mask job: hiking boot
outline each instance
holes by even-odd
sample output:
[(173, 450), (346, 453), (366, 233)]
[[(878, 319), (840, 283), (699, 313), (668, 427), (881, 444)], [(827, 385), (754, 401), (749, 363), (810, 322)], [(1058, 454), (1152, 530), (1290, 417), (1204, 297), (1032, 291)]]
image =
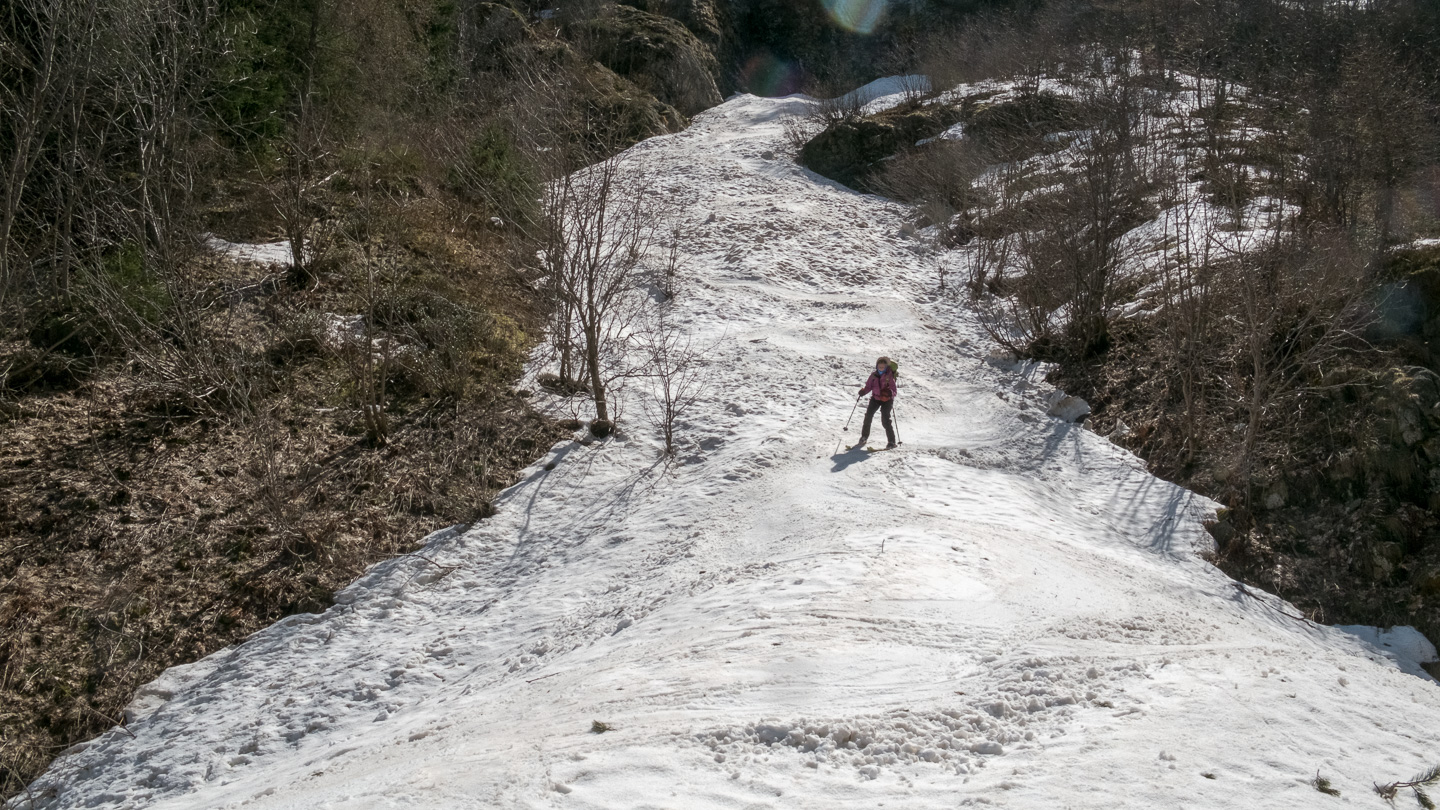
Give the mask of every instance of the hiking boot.
[(898, 445), (894, 442), (889, 442), (885, 448), (886, 450), (895, 449)]

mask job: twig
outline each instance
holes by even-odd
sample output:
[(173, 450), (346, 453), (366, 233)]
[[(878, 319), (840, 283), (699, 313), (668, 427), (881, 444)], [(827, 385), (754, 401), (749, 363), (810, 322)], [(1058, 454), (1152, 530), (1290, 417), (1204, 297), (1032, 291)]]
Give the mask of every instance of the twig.
[(461, 567), (456, 565), (445, 566), (418, 553), (405, 553), (397, 556), (403, 558), (414, 558), (420, 560), (438, 568), (442, 571), (440, 579), (446, 576)]
[(123, 731), (133, 739), (137, 739), (136, 735), (122, 724), (113, 718), (97, 710), (84, 701), (80, 701), (80, 705), (84, 708), (95, 714), (101, 718), (113, 723), (116, 727)]
[(35, 797), (30, 782), (22, 777), (20, 773), (14, 768), (0, 761), (0, 767), (10, 774), (10, 778), (18, 784), (23, 786), (28, 804), (31, 810), (35, 809)]
[(1407, 781), (1399, 781), (1382, 785), (1375, 783), (1374, 788), (1375, 792), (1393, 806), (1397, 794), (1400, 789), (1407, 788), (1411, 789), (1414, 793), (1418, 803), (1428, 810), (1433, 810), (1436, 806), (1422, 787), (1440, 782), (1440, 765), (1437, 765)]
[(1315, 623), (1301, 616), (1297, 616), (1289, 613), (1268, 603), (1268, 602), (1255, 594), (1250, 592), (1245, 584), (1240, 582), (1234, 582), (1233, 586), (1244, 595), (1249, 597), (1260, 603), (1264, 606), (1288, 618), (1302, 622), (1313, 627)]
[(532, 683), (552, 677), (556, 675), (561, 674), (560, 672), (554, 672), (549, 674), (532, 679), (525, 680), (527, 684)]

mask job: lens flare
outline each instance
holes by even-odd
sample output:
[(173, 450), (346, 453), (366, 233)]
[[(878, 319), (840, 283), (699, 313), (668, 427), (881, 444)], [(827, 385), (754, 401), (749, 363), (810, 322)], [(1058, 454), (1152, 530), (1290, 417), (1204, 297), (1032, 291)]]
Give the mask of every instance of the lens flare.
[(802, 86), (802, 73), (796, 66), (767, 52), (761, 52), (748, 59), (741, 71), (742, 86), (750, 92), (760, 96), (771, 97), (787, 95), (799, 92)]
[(873, 32), (883, 17), (888, 8), (888, 0), (823, 0), (825, 8), (836, 24), (850, 31), (861, 34), (869, 34)]
[(1373, 338), (1389, 340), (1419, 333), (1422, 329), (1425, 321), (1425, 302), (1420, 290), (1414, 283), (1402, 281), (1383, 286), (1374, 294), (1372, 301), (1374, 319), (1368, 331)]

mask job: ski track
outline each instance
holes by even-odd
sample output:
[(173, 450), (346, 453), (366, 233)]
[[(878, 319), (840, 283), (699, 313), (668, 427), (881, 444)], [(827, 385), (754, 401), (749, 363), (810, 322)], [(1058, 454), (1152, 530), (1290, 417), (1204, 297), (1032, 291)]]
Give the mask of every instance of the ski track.
[[(810, 101), (736, 96), (680, 134), (645, 141), (630, 153), (664, 177), (661, 191), (689, 204), (695, 227), (675, 316), (709, 351), (715, 390), (685, 424), (680, 462), (667, 470), (639, 413), (637, 385), (623, 395), (630, 421), (611, 442), (558, 444), (500, 499), (497, 515), (468, 530), (435, 533), (422, 552), (452, 572), (406, 556), (374, 566), (323, 615), (297, 615), (145, 687), (127, 712), (130, 721), (64, 756), (11, 807), (85, 808), (723, 808), (946, 807), (1186, 808), (1377, 806), (1371, 783), (1407, 777), (1440, 758), (1440, 688), (1415, 669), (1348, 635), (1291, 618), (1295, 608), (1253, 589), (1247, 594), (1200, 558), (1211, 502), (1148, 475), (1137, 459), (1083, 428), (1046, 417), (1040, 380), (983, 362), (991, 347), (971, 310), (934, 294), (933, 266), (901, 231), (903, 208), (816, 177), (790, 160), (780, 124)], [(875, 355), (901, 360), (900, 452), (834, 454), (855, 394)], [(1306, 784), (1319, 770), (1344, 794), (1327, 798)], [(591, 734), (592, 719), (614, 728)]]

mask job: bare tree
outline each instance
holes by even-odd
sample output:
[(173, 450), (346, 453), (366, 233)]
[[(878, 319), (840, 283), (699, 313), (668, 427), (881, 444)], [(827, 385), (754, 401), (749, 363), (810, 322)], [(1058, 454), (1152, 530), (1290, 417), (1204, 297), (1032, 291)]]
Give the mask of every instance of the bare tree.
[(4, 178), (0, 182), (0, 308), (16, 285), (18, 252), (14, 232), (24, 209), (27, 187), (42, 155), (42, 145), (54, 129), (62, 125), (68, 109), (74, 105), (75, 87), (88, 79), (90, 58), (98, 32), (96, 3), (60, 2), (53, 0), (18, 0), (0, 15), (0, 144), (4, 144)]
[(1168, 365), (1171, 369), (1181, 402), (1181, 463), (1187, 463), (1199, 449), (1200, 428), (1207, 384), (1214, 372), (1213, 366), (1216, 349), (1217, 303), (1213, 288), (1216, 275), (1211, 219), (1202, 203), (1184, 196), (1188, 193), (1183, 188), (1174, 192), (1182, 203), (1162, 215), (1163, 237), (1158, 281), (1160, 302), (1158, 322), (1161, 328)]
[(543, 205), (549, 226), (541, 251), (557, 306), (553, 335), (563, 376), (578, 364), (595, 400), (597, 419), (611, 421), (608, 384), (626, 372), (617, 365), (623, 353), (623, 342), (638, 311), (636, 296), (640, 260), (653, 245), (663, 219), (649, 193), (649, 179), (623, 156), (616, 156), (550, 182)]
[(691, 410), (708, 388), (709, 371), (702, 362), (707, 350), (694, 345), (691, 338), (678, 327), (666, 319), (662, 310), (640, 335), (640, 347), (647, 362), (646, 376), (650, 383), (653, 400), (645, 404), (645, 411), (651, 422), (660, 432), (665, 444), (665, 454), (672, 457), (676, 451), (676, 431), (685, 414)]
[(281, 161), (279, 182), (272, 192), (276, 211), (291, 252), (292, 279), (302, 285), (310, 282), (319, 247), (315, 235), (314, 190), (325, 181), (321, 177), (323, 163), (328, 156), (325, 147), (325, 122), (316, 100), (316, 72), (320, 56), (319, 36), (329, 4), (323, 0), (315, 0), (311, 9), (302, 78), (287, 136), (280, 141)]
[(1259, 246), (1229, 247), (1232, 257), (1227, 281), (1236, 292), (1235, 318), (1240, 323), (1240, 370), (1246, 383), (1243, 406), (1247, 418), (1236, 467), (1236, 484), (1248, 486), (1260, 440), (1267, 430), (1267, 419), (1278, 405), (1324, 385), (1328, 368), (1339, 360), (1346, 347), (1361, 344), (1360, 335), (1368, 322), (1366, 261), (1345, 233), (1331, 230), (1306, 230), (1278, 216)]

